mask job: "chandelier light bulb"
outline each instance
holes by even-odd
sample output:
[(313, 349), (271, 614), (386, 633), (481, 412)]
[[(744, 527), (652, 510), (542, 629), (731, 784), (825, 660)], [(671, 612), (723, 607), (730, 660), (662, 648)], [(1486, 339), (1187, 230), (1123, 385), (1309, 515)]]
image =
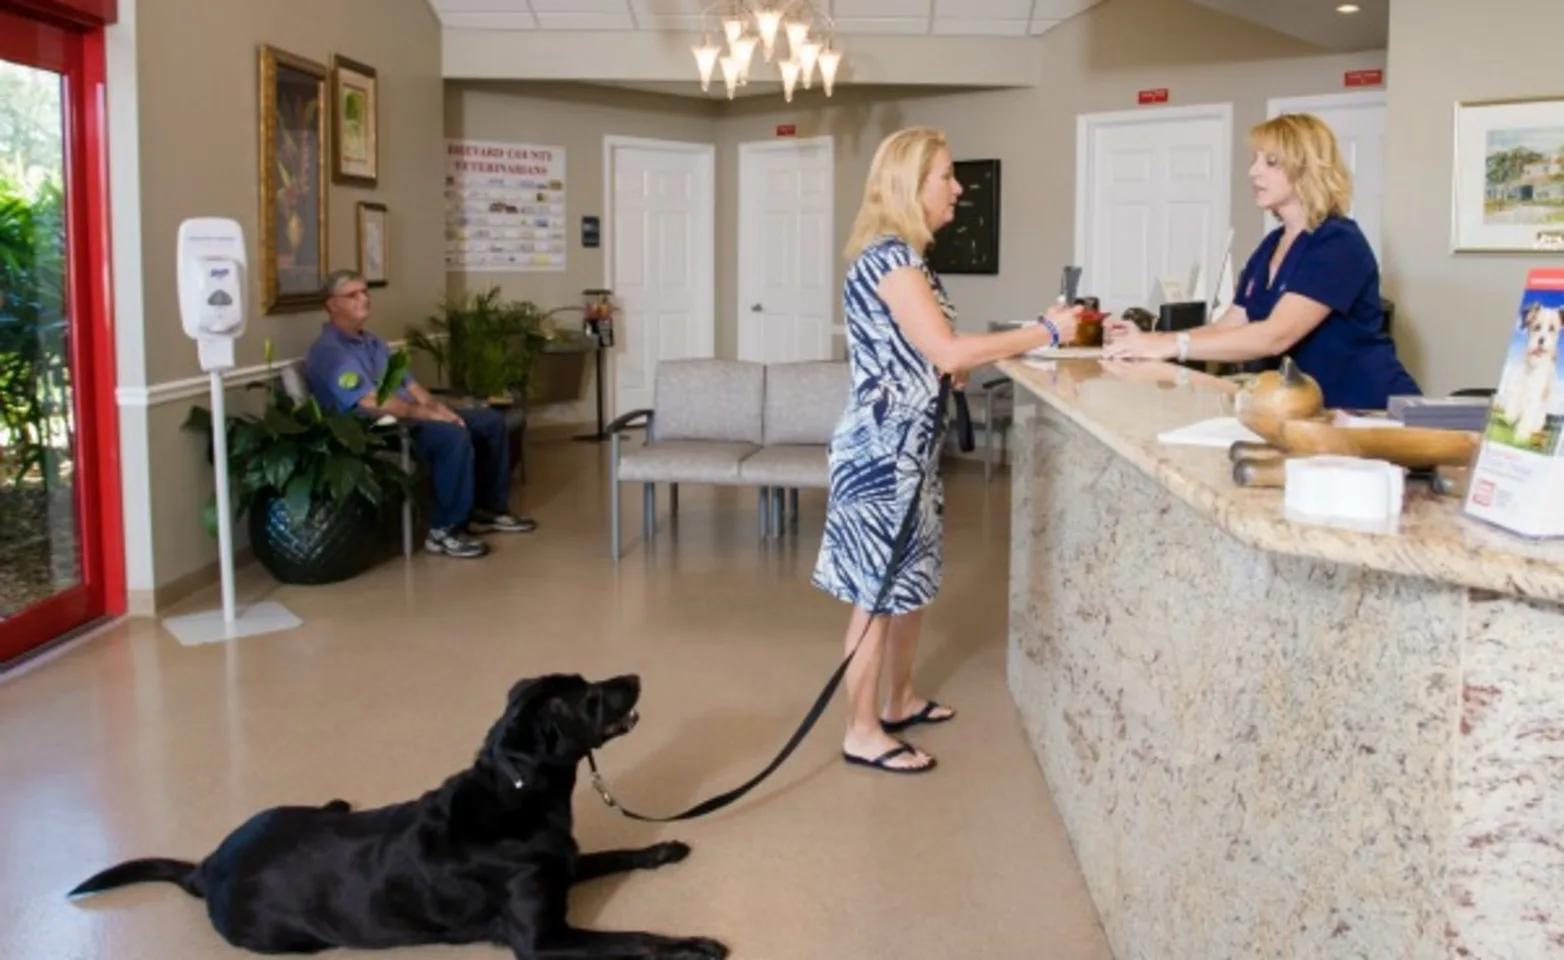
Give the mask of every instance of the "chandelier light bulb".
[(795, 59), (790, 59), (779, 64), (783, 80), (785, 102), (791, 103), (801, 68), (799, 62)]
[(808, 22), (790, 21), (784, 26), (789, 42), (790, 51), (796, 56), (799, 48), (808, 38), (809, 26)]
[(723, 25), (726, 37), (730, 45), (741, 36), (742, 36), (745, 30), (745, 23), (743, 19), (736, 17), (728, 17), (723, 20)]
[(702, 92), (709, 92), (710, 84), (720, 51), (719, 47), (706, 39), (701, 45), (692, 48), (700, 71)]
[(747, 84), (751, 64), (757, 41), (754, 36), (746, 35), (733, 40), (730, 45), (730, 54), (737, 63), (739, 70), (739, 81), (741, 85)]
[(781, 9), (763, 9), (755, 14), (758, 31), (762, 45), (766, 62), (772, 62), (778, 30), (781, 24), (782, 14)]
[(818, 63), (823, 83), (824, 92), (828, 98), (832, 95), (835, 80), (841, 57), (841, 53), (829, 47), (818, 54)]
[(797, 55), (801, 68), (803, 85), (806, 90), (812, 88), (812, 78), (817, 59), (820, 53), (820, 45), (813, 41), (806, 41), (797, 48)]
[(739, 80), (739, 64), (732, 56), (724, 56), (719, 59), (726, 87), (727, 98), (731, 100), (735, 98), (735, 90)]

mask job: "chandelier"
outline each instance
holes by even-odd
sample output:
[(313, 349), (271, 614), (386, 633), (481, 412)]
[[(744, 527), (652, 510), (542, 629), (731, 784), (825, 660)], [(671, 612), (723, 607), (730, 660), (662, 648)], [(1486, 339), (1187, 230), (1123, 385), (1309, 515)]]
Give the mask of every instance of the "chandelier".
[[(718, 0), (702, 14), (703, 41), (692, 48), (700, 74), (702, 91), (709, 91), (714, 71), (720, 66), (728, 99), (734, 99), (737, 88), (747, 85), (758, 48), (766, 63), (778, 62), (786, 103), (791, 103), (798, 84), (811, 90), (817, 66), (826, 97), (831, 97), (842, 53), (835, 46), (833, 18), (817, 10), (812, 0)], [(781, 59), (777, 47), (784, 36), (787, 43), (787, 59)], [(725, 38), (726, 48), (713, 41), (714, 34)], [(720, 23), (720, 35), (713, 23)]]

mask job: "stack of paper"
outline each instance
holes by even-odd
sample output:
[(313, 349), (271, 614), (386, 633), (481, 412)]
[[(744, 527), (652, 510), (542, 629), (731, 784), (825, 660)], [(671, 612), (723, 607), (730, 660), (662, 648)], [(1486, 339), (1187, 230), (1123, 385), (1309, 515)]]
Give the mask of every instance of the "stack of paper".
[(1214, 447), (1228, 449), (1234, 442), (1243, 441), (1263, 443), (1263, 438), (1243, 426), (1236, 417), (1218, 417), (1160, 433), (1157, 438), (1159, 442), (1167, 444)]

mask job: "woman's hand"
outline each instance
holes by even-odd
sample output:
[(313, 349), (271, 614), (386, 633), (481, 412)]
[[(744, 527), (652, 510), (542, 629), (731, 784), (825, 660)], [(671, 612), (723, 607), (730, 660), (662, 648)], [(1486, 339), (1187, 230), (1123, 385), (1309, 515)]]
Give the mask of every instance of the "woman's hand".
[(1132, 324), (1126, 324), (1130, 329), (1124, 332), (1118, 328), (1122, 321), (1113, 326), (1114, 334), (1111, 339), (1105, 338), (1104, 358), (1166, 360), (1174, 358), (1177, 354), (1177, 343), (1174, 337), (1165, 333), (1149, 333), (1141, 331)]
[(1072, 306), (1061, 304), (1056, 304), (1045, 312), (1044, 316), (1057, 328), (1059, 341), (1057, 346), (1066, 346), (1074, 341), (1078, 331), (1079, 321), (1083, 308), (1079, 306)]

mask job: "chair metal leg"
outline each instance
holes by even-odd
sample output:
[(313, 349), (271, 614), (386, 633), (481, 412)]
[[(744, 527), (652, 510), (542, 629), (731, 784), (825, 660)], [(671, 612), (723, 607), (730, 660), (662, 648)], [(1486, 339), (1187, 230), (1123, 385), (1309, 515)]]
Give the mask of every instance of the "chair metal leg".
[(789, 524), (796, 527), (799, 516), (799, 499), (800, 493), (798, 488), (790, 488), (789, 493), (789, 509), (790, 513)]
[(779, 539), (782, 535), (783, 522), (785, 517), (785, 488), (776, 487), (772, 489), (772, 527), (773, 537)]
[(611, 436), (610, 471), (610, 526), (611, 552), (614, 562), (618, 563), (620, 559), (620, 484), (618, 476), (619, 448), (619, 436), (617, 432)]
[(985, 391), (984, 404), (984, 472), (985, 484), (992, 479), (993, 465), (992, 457), (994, 434), (994, 407), (992, 391)]
[(644, 531), (646, 540), (651, 541), (655, 531), (655, 507), (656, 497), (655, 492), (656, 488), (655, 483), (644, 483), (643, 488), (643, 509)]
[(678, 502), (679, 486), (676, 482), (669, 485), (670, 489), (670, 510), (671, 514), (677, 514), (678, 510)]
[[(413, 523), (412, 494), (410, 490), (404, 497), (401, 512), (403, 552), (404, 558), (411, 559), (413, 552)], [(413, 473), (411, 454), (411, 437), (404, 431), (401, 438), (400, 457), (400, 466), (410, 477)]]
[(758, 503), (757, 516), (760, 536), (763, 540), (769, 538), (769, 488), (763, 486), (758, 489)]

